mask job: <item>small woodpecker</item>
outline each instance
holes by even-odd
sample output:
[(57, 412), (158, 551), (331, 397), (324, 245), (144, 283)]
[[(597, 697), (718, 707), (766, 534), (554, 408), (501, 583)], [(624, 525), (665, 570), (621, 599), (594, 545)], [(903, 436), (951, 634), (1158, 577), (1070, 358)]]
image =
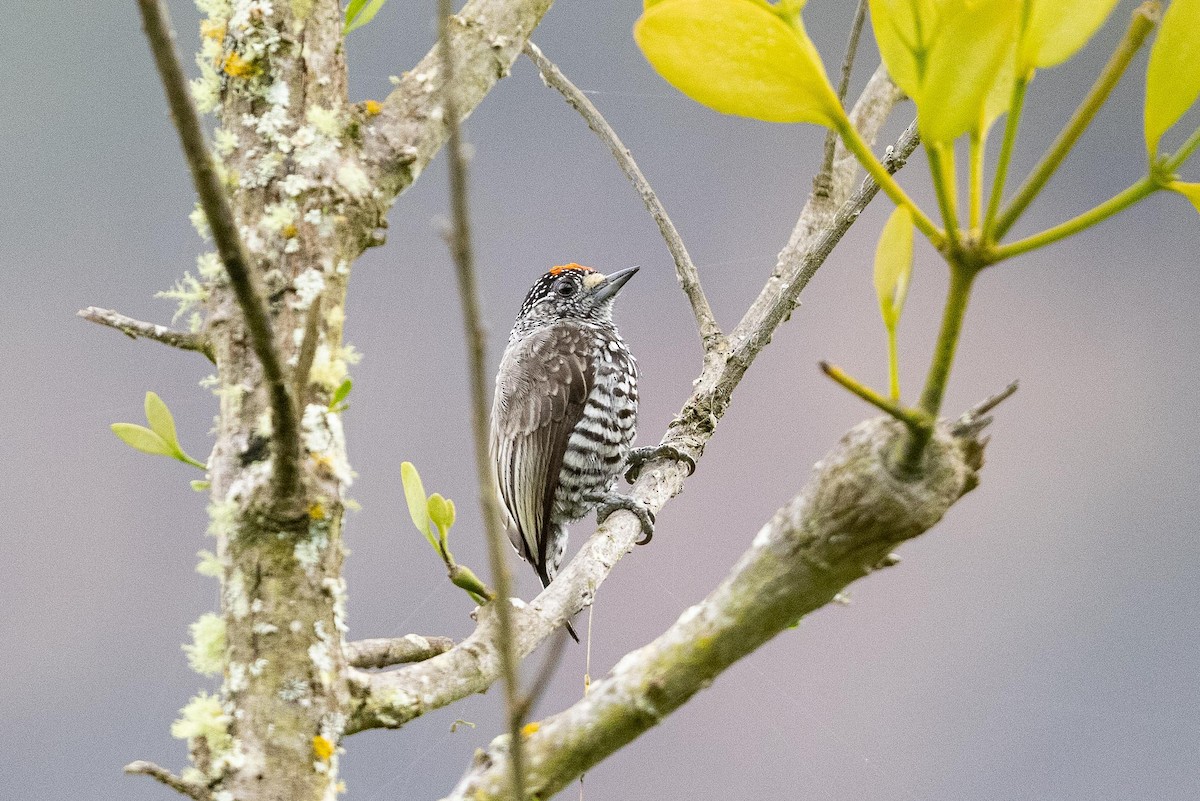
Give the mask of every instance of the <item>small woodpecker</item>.
[[(638, 270), (636, 266), (606, 275), (574, 263), (555, 267), (538, 279), (525, 298), (508, 341), (497, 377), (492, 411), (490, 448), (510, 539), (520, 555), (533, 566), (545, 588), (553, 580), (562, 562), (567, 542), (567, 524), (596, 509), (600, 523), (619, 508), (634, 512), (642, 523), (643, 543), (652, 537), (654, 518), (645, 506), (613, 490), (625, 466), (635, 434), (638, 400), (636, 363), (612, 321), (612, 304), (619, 291)], [(568, 621), (567, 629), (578, 642), (578, 637)]]

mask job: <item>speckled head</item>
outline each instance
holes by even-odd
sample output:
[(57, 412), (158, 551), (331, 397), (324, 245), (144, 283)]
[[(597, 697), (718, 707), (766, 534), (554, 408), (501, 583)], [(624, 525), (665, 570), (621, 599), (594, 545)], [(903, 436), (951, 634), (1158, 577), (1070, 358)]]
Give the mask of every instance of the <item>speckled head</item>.
[(529, 291), (518, 314), (518, 325), (523, 327), (546, 324), (565, 319), (574, 319), (593, 322), (610, 322), (613, 299), (627, 281), (639, 270), (636, 266), (605, 275), (589, 267), (573, 263), (553, 267), (538, 280)]

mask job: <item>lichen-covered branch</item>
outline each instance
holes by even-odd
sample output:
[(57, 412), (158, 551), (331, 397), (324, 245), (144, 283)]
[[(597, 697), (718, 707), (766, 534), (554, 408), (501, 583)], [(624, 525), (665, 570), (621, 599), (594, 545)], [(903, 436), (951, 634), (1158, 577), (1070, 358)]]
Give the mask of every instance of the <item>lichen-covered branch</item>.
[(397, 638), (375, 638), (349, 642), (343, 648), (348, 666), (362, 669), (381, 668), (424, 661), (447, 651), (455, 645), (452, 639), (445, 637), (410, 634)]
[[(448, 135), (443, 104), (445, 78), (440, 55), (435, 46), (417, 65), (400, 76), (398, 85), (383, 102), (380, 113), (366, 121), (362, 133), (362, 151), (365, 169), (382, 199), (394, 198), (414, 181), (446, 141)], [(470, 0), (450, 21), (448, 34), (451, 47), (457, 55), (456, 74), (458, 114), (464, 120), (500, 79), (506, 76), (524, 44), (554, 0)]]
[(124, 773), (132, 775), (147, 775), (179, 793), (197, 801), (214, 801), (214, 793), (203, 784), (187, 781), (154, 763), (146, 761), (136, 761), (124, 766)]
[[(906, 435), (902, 424), (882, 417), (856, 426), (814, 469), (805, 490), (773, 516), (721, 584), (706, 599), (684, 611), (677, 621), (653, 642), (624, 656), (606, 678), (592, 685), (586, 698), (541, 722), (522, 739), (527, 761), (527, 788), (531, 797), (548, 798), (576, 777), (652, 727), (710, 683), (729, 666), (834, 597), (850, 583), (891, 562), (891, 549), (931, 528), (958, 499), (977, 484), (976, 473), (982, 463), (982, 447), (974, 437), (954, 438), (943, 425), (928, 452), (918, 481), (893, 471), (891, 460)], [(449, 799), (465, 801), (515, 800), (506, 781), (511, 741), (505, 734), (478, 756)]]
[(524, 53), (537, 67), (545, 84), (561, 93), (569, 104), (581, 115), (590, 128), (609, 148), (621, 169), (637, 191), (658, 227), (675, 263), (677, 279), (690, 303), (706, 353), (719, 350), (724, 345), (724, 339), (702, 286), (697, 268), (689, 255), (682, 239), (652, 187), (638, 166), (629, 150), (593, 104), (533, 42), (528, 41)]
[(176, 348), (200, 353), (210, 360), (214, 360), (211, 344), (205, 334), (197, 333), (183, 332), (161, 325), (137, 320), (112, 310), (90, 306), (77, 312), (77, 316), (89, 321), (118, 330), (132, 339), (145, 338)]
[(167, 98), (168, 103), (206, 220), (244, 317), (254, 351), (261, 364), (271, 400), (275, 465), (272, 480), (275, 503), (289, 501), (298, 494), (300, 442), (298, 422), (263, 298), (232, 208), (205, 141), (198, 114), (173, 41), (173, 35), (163, 0), (138, 0), (144, 27)]
[[(730, 348), (718, 359), (707, 360), (693, 393), (663, 440), (699, 457), (730, 401), (731, 394), (755, 357), (794, 306), (802, 275), (813, 273), (874, 194), (870, 180), (855, 194), (853, 158), (841, 151), (832, 172), (831, 192), (822, 198), (810, 197), (788, 247), (781, 253), (775, 272), (730, 339)], [(373, 728), (402, 726), (405, 722), (471, 694), (485, 691), (501, 674), (499, 659), (493, 645), (496, 621), (489, 606), (481, 608), (476, 632), (450, 651), (425, 662), (382, 675), (357, 675), (351, 681), (356, 703), (347, 725), (347, 733)], [(520, 656), (528, 654), (588, 603), (618, 560), (633, 548), (641, 527), (635, 515), (618, 511), (599, 528), (550, 585), (528, 605), (514, 600), (514, 644)], [(669, 500), (680, 493), (689, 471), (685, 464), (669, 459), (647, 463), (630, 494), (656, 515)], [(852, 111), (852, 118), (866, 141), (872, 141), (901, 95), (882, 71), (877, 71)]]

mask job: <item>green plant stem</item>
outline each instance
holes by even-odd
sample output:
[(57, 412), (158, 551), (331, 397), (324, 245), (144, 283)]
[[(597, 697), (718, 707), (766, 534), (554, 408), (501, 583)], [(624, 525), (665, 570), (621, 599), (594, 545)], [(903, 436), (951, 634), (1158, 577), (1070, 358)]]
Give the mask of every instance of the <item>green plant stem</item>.
[(924, 142), (933, 182), (949, 245), (953, 250), (959, 247), (959, 237), (957, 211), (957, 190), (953, 152), (945, 144)]
[(1140, 201), (1161, 187), (1153, 177), (1146, 176), (1109, 200), (1074, 218), (1044, 231), (1021, 240), (996, 247), (987, 254), (987, 263), (995, 263), (1040, 248), (1091, 227)]
[(936, 248), (941, 249), (946, 240), (945, 235), (905, 192), (875, 156), (849, 120), (843, 117), (834, 124), (848, 150), (852, 152), (867, 172), (894, 203), (908, 208), (912, 215), (914, 224)]
[(982, 186), (984, 179), (984, 167), (986, 148), (986, 133), (974, 132), (969, 137), (969, 223), (971, 231), (976, 234), (980, 233), (982, 221)]
[(823, 373), (853, 394), (903, 423), (915, 432), (919, 429), (930, 429), (932, 421), (918, 410), (906, 408), (894, 401), (889, 399), (850, 376), (840, 368), (822, 360), (819, 364)]
[(951, 263), (949, 285), (942, 323), (931, 366), (918, 408), (934, 420), (939, 413), (967, 307), (971, 289), (977, 270), (966, 266)]
[(1005, 130), (998, 159), (986, 216), (983, 225), (984, 236), (987, 238), (1000, 209), (1007, 175), (1023, 109), (1028, 83), (1026, 76), (1018, 76), (1014, 81), (1013, 90), (1007, 115)]
[(1057, 170), (1079, 138), (1088, 127), (1119, 81), (1158, 20), (1157, 7), (1144, 3), (1133, 14), (1125, 34), (1103, 70), (1066, 126), (989, 230), (992, 241), (998, 241), (1007, 233)]
[(1176, 153), (1171, 156), (1164, 161), (1163, 165), (1166, 172), (1172, 173), (1183, 165), (1192, 154), (1200, 145), (1200, 127), (1193, 132)]
[(887, 333), (888, 345), (889, 379), (889, 397), (894, 402), (899, 403), (901, 395), (898, 360), (897, 329), (896, 324), (888, 327)]
[[(971, 290), (978, 268), (950, 261), (950, 279), (941, 327), (931, 365), (917, 411), (930, 420), (936, 420), (943, 400), (967, 308)], [(921, 429), (912, 429), (902, 455), (901, 465), (907, 472), (916, 472), (922, 453), (932, 434), (932, 426)]]

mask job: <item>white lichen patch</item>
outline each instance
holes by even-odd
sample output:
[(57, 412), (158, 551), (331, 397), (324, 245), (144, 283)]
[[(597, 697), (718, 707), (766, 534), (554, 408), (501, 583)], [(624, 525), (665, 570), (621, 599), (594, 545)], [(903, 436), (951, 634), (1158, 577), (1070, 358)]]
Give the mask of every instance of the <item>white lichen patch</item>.
[(292, 678), (294, 679), (287, 679), (277, 694), (281, 700), (290, 703), (297, 703), (307, 707), (311, 701), (311, 690), (309, 684), (304, 680)]
[(239, 136), (235, 131), (221, 127), (216, 129), (214, 133), (214, 149), (219, 156), (223, 157), (227, 157), (237, 149), (239, 145)]
[(209, 522), (207, 528), (207, 534), (218, 539), (222, 538), (231, 539), (235, 537), (238, 511), (238, 507), (235, 501), (231, 500), (213, 502), (208, 505)]
[(249, 665), (249, 671), (252, 676), (260, 676), (269, 664), (269, 660), (266, 658), (259, 658)]
[(223, 588), (225, 607), (236, 621), (244, 619), (249, 615), (249, 599), (245, 587), (244, 573), (239, 569), (234, 569)]
[(325, 278), (319, 270), (310, 267), (295, 278), (294, 285), (296, 296), (295, 309), (300, 310), (307, 310), (313, 302), (325, 289)]
[(193, 748), (196, 741), (203, 741), (207, 747), (210, 755), (222, 755), (228, 752), (232, 745), (232, 738), (228, 730), (232, 717), (227, 714), (218, 698), (205, 692), (199, 692), (180, 712), (180, 717), (172, 724), (170, 732), (173, 737), (189, 741), (189, 746)]
[(361, 360), (361, 356), (352, 345), (346, 345), (339, 348), (332, 348), (326, 343), (322, 343), (316, 350), (312, 367), (310, 371), (310, 382), (320, 386), (330, 392), (334, 391), (349, 375), (349, 366), (357, 363)]
[(308, 108), (306, 112), (306, 120), (316, 133), (331, 138), (335, 138), (341, 134), (341, 123), (340, 116), (336, 110), (314, 105)]
[(260, 635), (269, 635), (277, 633), (279, 630), (277, 626), (268, 622), (263, 621), (255, 623), (252, 629), (253, 633)]
[(175, 285), (170, 289), (156, 293), (156, 297), (177, 301), (177, 307), (172, 319), (173, 324), (190, 310), (203, 304), (208, 298), (208, 290), (206, 286), (190, 274), (185, 272), (182, 278), (176, 281)]
[(307, 191), (313, 188), (315, 184), (309, 177), (299, 174), (292, 173), (286, 176), (281, 183), (281, 189), (287, 195), (294, 198)]
[(189, 220), (197, 233), (202, 239), (209, 240), (211, 237), (211, 230), (205, 213), (198, 201), (189, 215)]
[(196, 572), (201, 575), (213, 578), (219, 578), (223, 575), (224, 569), (216, 555), (208, 550), (201, 550), (196, 553), (199, 561), (195, 568)]
[(322, 585), (333, 601), (333, 616), (335, 629), (343, 636), (349, 631), (346, 622), (346, 604), (347, 596), (345, 578), (339, 575), (338, 577), (327, 577), (322, 580)]
[[(307, 451), (330, 470), (344, 488), (351, 485), (353, 478), (346, 453), (344, 435), (340, 418), (322, 404), (309, 404), (305, 409), (302, 421), (302, 430), (304, 445)], [(318, 359), (314, 359), (314, 374), (316, 366)], [(317, 348), (319, 358), (321, 348)]]
[(226, 645), (226, 628), (224, 620), (214, 613), (205, 613), (189, 627), (193, 643), (182, 645), (191, 669), (202, 675), (220, 675), (224, 668)]
[(231, 662), (228, 666), (225, 688), (230, 693), (238, 693), (244, 691), (248, 686), (247, 667), (245, 664), (237, 662)]
[(288, 200), (283, 202), (270, 204), (265, 207), (259, 225), (263, 230), (272, 234), (279, 234), (286, 228), (295, 224), (299, 218), (299, 208), (293, 200)]
[(328, 535), (322, 532), (318, 533), (296, 543), (293, 550), (293, 555), (297, 562), (308, 574), (312, 574), (319, 564), (323, 554), (328, 545)]
[(336, 176), (337, 183), (353, 197), (357, 198), (366, 196), (371, 190), (371, 183), (365, 172), (355, 163), (345, 163), (339, 167)]
[(334, 662), (331, 650), (328, 644), (322, 641), (311, 644), (307, 652), (310, 659), (315, 667), (322, 686), (328, 686), (333, 677)]

